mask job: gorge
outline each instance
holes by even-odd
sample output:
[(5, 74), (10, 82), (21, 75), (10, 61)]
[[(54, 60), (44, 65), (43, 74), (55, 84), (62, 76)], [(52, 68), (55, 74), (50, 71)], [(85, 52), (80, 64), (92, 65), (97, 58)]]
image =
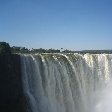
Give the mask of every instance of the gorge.
[(83, 54), (73, 53), (38, 53), (36, 54), (0, 54), (0, 90), (1, 88), (0, 97), (0, 111), (3, 112), (112, 112), (111, 102), (112, 104), (112, 74), (112, 54), (93, 54), (87, 53)]

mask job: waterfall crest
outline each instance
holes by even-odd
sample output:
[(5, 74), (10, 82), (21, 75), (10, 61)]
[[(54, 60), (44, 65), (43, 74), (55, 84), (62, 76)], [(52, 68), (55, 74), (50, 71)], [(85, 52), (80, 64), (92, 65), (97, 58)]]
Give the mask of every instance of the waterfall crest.
[(32, 112), (100, 112), (98, 107), (100, 96), (99, 98), (100, 91), (103, 91), (111, 81), (112, 67), (112, 54), (59, 54), (32, 54), (34, 55), (28, 54), (30, 55), (21, 55), (22, 77), (23, 82), (24, 92), (27, 98)]

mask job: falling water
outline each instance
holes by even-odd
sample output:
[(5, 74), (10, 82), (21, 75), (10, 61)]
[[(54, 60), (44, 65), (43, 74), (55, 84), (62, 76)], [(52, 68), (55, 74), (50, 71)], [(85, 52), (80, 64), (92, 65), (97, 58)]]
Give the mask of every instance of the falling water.
[(24, 93), (28, 100), (31, 110), (31, 112), (112, 112), (112, 106), (111, 108), (112, 100), (112, 86), (111, 82), (112, 66), (112, 55), (110, 54), (57, 54), (30, 54), (28, 55), (21, 55), (22, 73), (23, 85), (24, 89)]

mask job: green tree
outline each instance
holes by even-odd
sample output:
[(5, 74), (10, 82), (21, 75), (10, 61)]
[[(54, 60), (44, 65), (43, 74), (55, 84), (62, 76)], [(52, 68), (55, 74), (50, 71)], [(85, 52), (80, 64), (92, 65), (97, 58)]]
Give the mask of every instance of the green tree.
[(5, 42), (0, 42), (0, 54), (10, 54), (11, 53), (11, 49), (9, 44)]

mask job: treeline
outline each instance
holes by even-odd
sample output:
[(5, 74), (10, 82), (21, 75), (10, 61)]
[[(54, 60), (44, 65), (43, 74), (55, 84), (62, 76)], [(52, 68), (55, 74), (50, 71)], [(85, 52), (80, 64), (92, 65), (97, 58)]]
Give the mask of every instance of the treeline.
[(112, 50), (84, 50), (80, 51), (74, 51), (74, 53), (87, 54), (85, 53), (96, 54), (104, 54), (102, 53), (112, 54)]
[(35, 49), (31, 48), (33, 49), (29, 49), (25, 47), (20, 47), (16, 46), (10, 47), (9, 43), (4, 42), (0, 42), (0, 54), (4, 54), (17, 53), (60, 53), (60, 50), (56, 49), (51, 49), (53, 48), (49, 49), (42, 49), (44, 48)]
[(31, 48), (33, 49), (28, 49), (24, 47), (19, 47), (15, 46), (11, 47), (12, 54), (13, 53), (74, 53), (77, 51), (66, 50), (68, 49), (65, 50), (61, 50), (63, 49), (62, 47), (60, 51), (59, 49), (51, 49), (53, 48), (49, 49), (45, 49), (41, 48), (37, 49)]
[(31, 48), (33, 49), (28, 49), (24, 47), (18, 47), (15, 46), (11, 47), (12, 54), (13, 53), (60, 53), (60, 50), (56, 49), (51, 49), (53, 48), (49, 49), (42, 49), (44, 48), (35, 49)]
[(62, 47), (61, 50), (57, 49), (51, 49), (53, 48), (49, 49), (45, 49), (41, 48), (37, 49), (31, 48), (33, 49), (29, 49), (25, 47), (20, 47), (16, 46), (10, 47), (10, 45), (8, 43), (4, 42), (0, 42), (0, 53), (4, 54), (5, 53), (73, 53), (74, 51), (67, 50), (67, 49), (65, 50), (64, 51)]
[(75, 51), (69, 50), (65, 49), (67, 50), (52, 49), (53, 48), (49, 49), (42, 49), (44, 48), (34, 49), (32, 48), (31, 50), (24, 47), (17, 47), (13, 46), (12, 48), (11, 46), (11, 51), (14, 53), (77, 53), (84, 54), (88, 53), (95, 54), (104, 54), (102, 53), (112, 54), (112, 50), (89, 50)]
[(11, 47), (10, 46), (8, 43), (4, 42), (0, 42), (0, 54), (4, 54), (15, 53), (78, 53), (83, 54), (87, 53), (96, 54), (100, 54), (105, 53), (112, 54), (112, 50), (88, 50), (78, 51), (66, 50), (68, 49), (64, 50), (63, 49), (62, 47), (61, 50), (57, 49), (51, 49), (53, 48), (49, 49), (42, 49), (44, 48), (35, 49), (31, 48), (33, 49), (29, 49), (25, 47), (19, 47), (15, 46)]

